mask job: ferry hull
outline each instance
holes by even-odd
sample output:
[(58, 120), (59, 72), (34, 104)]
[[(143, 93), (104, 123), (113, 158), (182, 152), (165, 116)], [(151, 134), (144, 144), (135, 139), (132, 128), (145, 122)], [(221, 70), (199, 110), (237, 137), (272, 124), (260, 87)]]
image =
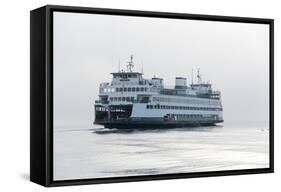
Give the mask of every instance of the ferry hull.
[(208, 120), (204, 121), (175, 121), (171, 122), (159, 121), (134, 121), (112, 122), (114, 121), (108, 122), (94, 122), (94, 124), (97, 124), (102, 125), (106, 128), (131, 129), (138, 128), (146, 128), (144, 129), (153, 128), (177, 128), (190, 127), (209, 126), (213, 126), (217, 124), (217, 123), (221, 123), (224, 121), (222, 120), (215, 120), (217, 121), (211, 120)]
[(163, 117), (131, 117), (132, 113), (133, 105), (120, 105), (118, 106), (110, 106), (110, 110), (96, 111), (96, 115), (94, 124), (102, 125), (106, 128), (122, 128), (126, 129), (143, 128), (172, 128), (189, 127), (208, 126), (212, 126), (218, 123), (222, 123), (223, 119), (216, 116), (206, 116), (200, 115), (202, 116), (187, 115), (184, 117), (177, 117), (173, 115), (163, 115)]

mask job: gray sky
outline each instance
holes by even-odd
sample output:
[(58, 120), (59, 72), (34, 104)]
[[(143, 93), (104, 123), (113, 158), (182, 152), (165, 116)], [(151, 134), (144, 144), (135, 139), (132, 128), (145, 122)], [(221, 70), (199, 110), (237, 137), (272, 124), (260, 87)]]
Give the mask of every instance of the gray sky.
[(268, 122), (269, 110), (269, 26), (264, 24), (253, 24), (222, 22), (200, 21), (168, 19), (136, 17), (115, 16), (58, 12), (54, 14), (54, 118), (55, 126), (70, 125), (91, 125), (94, 119), (93, 105), (96, 98), (97, 100), (99, 82), (111, 81), (110, 72), (118, 71), (118, 59), (124, 68), (131, 54), (135, 54), (135, 70), (141, 71), (142, 64), (145, 78), (150, 78), (154, 75), (164, 78), (165, 85), (173, 87), (176, 76), (183, 76), (188, 78), (188, 84), (191, 80), (191, 68), (200, 68), (204, 81), (209, 81), (213, 84), (213, 88), (221, 91), (224, 110), (224, 118), (226, 122), (248, 122), (255, 121)]

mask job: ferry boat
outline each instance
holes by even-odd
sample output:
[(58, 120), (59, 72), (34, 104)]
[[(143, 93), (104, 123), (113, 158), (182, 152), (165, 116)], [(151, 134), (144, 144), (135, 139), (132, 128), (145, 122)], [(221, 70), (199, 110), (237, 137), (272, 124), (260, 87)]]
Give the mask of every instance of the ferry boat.
[(197, 83), (192, 83), (188, 86), (186, 77), (175, 77), (175, 88), (165, 88), (163, 79), (158, 77), (154, 77), (150, 79), (143, 78), (143, 73), (133, 71), (134, 64), (133, 61), (133, 55), (131, 55), (130, 60), (127, 65), (127, 69), (112, 73), (113, 78), (111, 82), (105, 82), (100, 84), (99, 91), (99, 99), (95, 101), (95, 119), (94, 124), (102, 125), (106, 128), (162, 128), (166, 127), (170, 128), (204, 126), (214, 125), (223, 122), (223, 109), (221, 99), (221, 93), (218, 91), (212, 91), (212, 84), (202, 82), (200, 70), (197, 71)]

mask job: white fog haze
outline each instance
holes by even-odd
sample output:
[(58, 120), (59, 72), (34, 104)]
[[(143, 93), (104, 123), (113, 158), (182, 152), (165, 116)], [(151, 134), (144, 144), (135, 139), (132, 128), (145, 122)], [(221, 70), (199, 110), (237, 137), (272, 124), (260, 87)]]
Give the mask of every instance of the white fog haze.
[(94, 121), (94, 100), (98, 98), (98, 87), (101, 82), (110, 82), (112, 77), (109, 73), (118, 71), (119, 59), (121, 68), (126, 69), (126, 65), (130, 55), (134, 55), (135, 66), (134, 70), (141, 72), (143, 67), (144, 78), (150, 78), (155, 75), (164, 79), (164, 84), (169, 87), (174, 86), (176, 76), (187, 77), (187, 81), (191, 84), (191, 72), (194, 67), (194, 74), (199, 67), (204, 81), (209, 81), (213, 84), (213, 88), (221, 91), (225, 122), (250, 122), (257, 121), (268, 123), (269, 102), (269, 25), (257, 24), (222, 22), (152, 18), (112, 16), (104, 15), (64, 13), (56, 12), (54, 16), (54, 98), (55, 108), (54, 115), (57, 125), (90, 124)]

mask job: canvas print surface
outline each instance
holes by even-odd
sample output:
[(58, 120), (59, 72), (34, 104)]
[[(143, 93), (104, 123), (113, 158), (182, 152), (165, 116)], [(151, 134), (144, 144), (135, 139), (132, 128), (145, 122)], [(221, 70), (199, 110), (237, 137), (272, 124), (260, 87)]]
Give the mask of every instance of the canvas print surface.
[(53, 109), (53, 177), (54, 181), (65, 180), (165, 174), (269, 168), (269, 25), (264, 24), (242, 23), (141, 17), (74, 13), (54, 12), (53, 23)]

